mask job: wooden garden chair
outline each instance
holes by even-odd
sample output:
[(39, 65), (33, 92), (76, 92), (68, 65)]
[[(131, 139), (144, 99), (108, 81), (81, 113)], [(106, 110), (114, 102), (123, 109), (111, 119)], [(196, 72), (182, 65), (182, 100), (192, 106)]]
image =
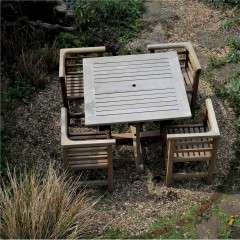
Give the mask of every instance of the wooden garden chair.
[(95, 132), (83, 132), (76, 134), (70, 133), (67, 109), (63, 107), (61, 110), (61, 144), (63, 152), (63, 157), (64, 161), (70, 168), (74, 170), (93, 169), (107, 169), (107, 180), (88, 181), (86, 184), (98, 184), (100, 185), (107, 184), (110, 192), (113, 188), (113, 176), (112, 153), (112, 147), (115, 143), (115, 139), (110, 139), (109, 131)]
[[(214, 111), (212, 104), (211, 99), (206, 99), (206, 111), (204, 120), (202, 124), (176, 125), (169, 126), (165, 127), (166, 139), (165, 151), (166, 175), (166, 185), (169, 186), (172, 184), (173, 179), (178, 180), (186, 178), (207, 178), (208, 182), (212, 181), (216, 156), (217, 149), (217, 145), (220, 134)], [(199, 162), (203, 162), (202, 161), (207, 163), (207, 171), (205, 172), (177, 173), (173, 173), (173, 163)]]
[(196, 103), (198, 90), (199, 79), (201, 71), (201, 67), (196, 54), (191, 43), (189, 42), (181, 42), (177, 43), (172, 43), (152, 44), (147, 46), (148, 49), (151, 53), (167, 51), (172, 50), (176, 50), (178, 54), (182, 72), (184, 78), (186, 90), (190, 104), (192, 110), (193, 109)]
[(59, 73), (59, 78), (61, 85), (62, 97), (64, 106), (67, 110), (69, 115), (69, 119), (72, 118), (83, 118), (84, 116), (83, 104), (84, 102), (83, 76), (83, 68), (82, 59), (89, 57), (96, 57), (103, 56), (106, 50), (107, 49), (103, 46), (99, 47), (94, 47), (74, 48), (70, 48), (60, 49)]

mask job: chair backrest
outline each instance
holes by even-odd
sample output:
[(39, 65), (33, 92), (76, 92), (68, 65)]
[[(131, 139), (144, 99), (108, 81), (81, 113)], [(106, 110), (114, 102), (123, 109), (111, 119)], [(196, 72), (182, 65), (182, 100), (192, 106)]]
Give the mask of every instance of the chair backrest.
[(83, 86), (83, 69), (82, 58), (103, 56), (106, 50), (107, 49), (103, 46), (99, 47), (95, 47), (77, 48), (70, 48), (60, 49), (59, 73), (59, 77), (61, 85), (62, 95), (63, 100), (63, 104), (69, 111), (69, 102), (72, 100), (83, 99), (83, 95), (84, 91)]
[(111, 157), (111, 146), (117, 141), (109, 138), (109, 133), (105, 131), (106, 132), (94, 132), (96, 133), (90, 132), (80, 133), (76, 135), (70, 135), (69, 133), (68, 116), (66, 108), (62, 107), (61, 110), (61, 144), (63, 151), (63, 158), (71, 167), (76, 168), (97, 168), (106, 167), (108, 164), (109, 157)]
[(195, 107), (196, 102), (199, 80), (201, 69), (201, 67), (196, 54), (190, 42), (181, 42), (177, 43), (172, 43), (152, 44), (147, 46), (148, 49), (151, 53), (167, 51), (172, 50), (176, 50), (178, 54), (181, 67), (183, 75), (187, 89), (186, 89), (190, 94), (190, 100), (191, 108)]

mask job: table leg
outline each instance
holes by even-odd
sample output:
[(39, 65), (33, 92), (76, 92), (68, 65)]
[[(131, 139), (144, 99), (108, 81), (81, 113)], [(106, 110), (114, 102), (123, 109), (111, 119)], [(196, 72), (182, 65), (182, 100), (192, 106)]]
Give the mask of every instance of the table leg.
[(133, 137), (132, 135), (133, 141), (133, 149), (135, 160), (137, 171), (143, 171), (144, 169), (143, 164), (142, 153), (140, 137), (141, 124), (139, 123), (135, 125), (137, 126), (130, 126), (131, 130)]

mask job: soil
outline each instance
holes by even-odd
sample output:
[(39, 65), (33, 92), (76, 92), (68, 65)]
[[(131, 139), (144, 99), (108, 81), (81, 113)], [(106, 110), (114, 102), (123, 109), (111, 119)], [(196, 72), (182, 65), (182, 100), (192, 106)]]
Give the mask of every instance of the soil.
[[(186, 212), (193, 206), (199, 205), (203, 201), (207, 200), (228, 175), (231, 160), (234, 153), (231, 147), (235, 139), (235, 132), (232, 125), (234, 114), (227, 104), (216, 97), (207, 81), (202, 77), (200, 84), (199, 102), (200, 106), (209, 95), (212, 99), (222, 137), (220, 141), (221, 151), (218, 151), (218, 157), (216, 169), (216, 177), (212, 185), (208, 185), (200, 181), (185, 181), (176, 183), (171, 189), (164, 186), (164, 178), (163, 160), (160, 155), (161, 150), (160, 143), (155, 143), (147, 149), (146, 171), (140, 175), (136, 171), (131, 147), (117, 147), (114, 153), (114, 192), (110, 194), (104, 189), (91, 189), (91, 194), (96, 197), (103, 196), (96, 208), (96, 233), (100, 234), (109, 229), (118, 229), (126, 231), (131, 235), (137, 235), (148, 230), (151, 225), (161, 217)], [(223, 19), (231, 14), (230, 10), (221, 11), (210, 7), (201, 2), (194, 0), (159, 0), (159, 1), (146, 1), (146, 9), (145, 20), (151, 28), (144, 32), (135, 40), (128, 44), (129, 49), (141, 48), (146, 53), (146, 45), (150, 43), (167, 42), (191, 41), (196, 49), (201, 63), (205, 69), (210, 55), (224, 52), (223, 44), (226, 32), (220, 31), (220, 26)], [(39, 169), (43, 169), (50, 162), (54, 160), (57, 166), (61, 166), (60, 127), (61, 94), (57, 77), (53, 76), (51, 82), (45, 90), (34, 96), (31, 102), (19, 107), (9, 119), (8, 123), (15, 130), (11, 142), (11, 158), (30, 164), (37, 165)], [(223, 76), (227, 77), (224, 71)]]

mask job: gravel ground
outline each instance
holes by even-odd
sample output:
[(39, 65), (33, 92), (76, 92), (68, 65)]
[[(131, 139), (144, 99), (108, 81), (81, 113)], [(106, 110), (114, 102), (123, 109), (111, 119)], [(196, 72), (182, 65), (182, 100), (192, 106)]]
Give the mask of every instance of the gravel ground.
[[(160, 143), (153, 144), (147, 150), (148, 159), (145, 173), (140, 175), (136, 173), (131, 147), (119, 147), (115, 150), (114, 159), (114, 175), (115, 189), (112, 194), (106, 193), (104, 189), (92, 190), (94, 197), (103, 196), (96, 208), (96, 219), (97, 233), (100, 234), (107, 229), (116, 228), (127, 231), (133, 236), (147, 230), (159, 217), (185, 212), (191, 207), (207, 199), (228, 173), (230, 162), (234, 154), (231, 146), (234, 141), (235, 134), (232, 124), (234, 117), (232, 110), (223, 102), (214, 95), (208, 83), (203, 78), (200, 83), (200, 104), (208, 95), (212, 98), (222, 136), (218, 153), (218, 158), (216, 171), (217, 175), (212, 185), (207, 185), (202, 182), (179, 182), (172, 188), (166, 188), (163, 184), (163, 176), (164, 172), (162, 164)], [(216, 9), (212, 9), (197, 1), (181, 0), (159, 1), (147, 2), (147, 11), (145, 18), (151, 27), (148, 31), (143, 32), (140, 37), (127, 46), (131, 49), (141, 48), (145, 51), (147, 43), (170, 41), (192, 41), (196, 48), (202, 64), (206, 67), (206, 60), (210, 54), (220, 53), (225, 51), (219, 42), (218, 48), (207, 47), (211, 41), (223, 41), (224, 37), (216, 39), (214, 34), (204, 38), (204, 32), (216, 32), (220, 34), (219, 28), (221, 20), (231, 12), (223, 13)], [(21, 105), (13, 115), (9, 117), (8, 124), (13, 126), (14, 134), (11, 143), (11, 158), (24, 163), (37, 165), (42, 170), (49, 162), (55, 160), (61, 167), (60, 126), (60, 118), (61, 96), (57, 77), (55, 76), (45, 90), (34, 96), (30, 104)]]

